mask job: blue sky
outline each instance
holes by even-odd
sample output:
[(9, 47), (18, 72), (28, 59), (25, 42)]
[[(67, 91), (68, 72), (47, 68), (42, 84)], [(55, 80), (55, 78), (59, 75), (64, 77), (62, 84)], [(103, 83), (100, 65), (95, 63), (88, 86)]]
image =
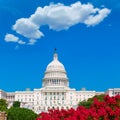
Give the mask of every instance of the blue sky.
[(120, 0), (80, 0), (82, 1), (72, 0), (67, 1), (65, 0), (45, 0), (47, 1), (39, 0), (20, 0), (19, 1), (13, 0), (0, 0), (0, 89), (7, 91), (11, 91), (24, 90), (29, 87), (32, 91), (35, 88), (41, 88), (45, 70), (48, 63), (52, 61), (53, 57), (54, 48), (57, 48), (57, 52), (60, 60), (64, 65), (66, 69), (68, 75), (71, 88), (75, 88), (79, 91), (83, 86), (88, 90), (104, 91), (110, 88), (116, 88), (120, 87), (120, 37)]

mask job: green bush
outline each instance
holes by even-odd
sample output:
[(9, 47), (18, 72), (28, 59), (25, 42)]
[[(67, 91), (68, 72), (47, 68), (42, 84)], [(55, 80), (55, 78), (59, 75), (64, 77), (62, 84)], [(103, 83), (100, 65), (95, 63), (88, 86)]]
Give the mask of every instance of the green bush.
[(14, 107), (20, 107), (20, 102), (18, 101), (14, 101), (13, 106)]
[(7, 100), (1, 99), (0, 100), (0, 111), (7, 111), (7, 107), (8, 105), (6, 101)]
[(7, 120), (35, 120), (37, 116), (38, 115), (31, 110), (24, 108), (15, 107), (11, 107), (8, 111), (8, 116)]

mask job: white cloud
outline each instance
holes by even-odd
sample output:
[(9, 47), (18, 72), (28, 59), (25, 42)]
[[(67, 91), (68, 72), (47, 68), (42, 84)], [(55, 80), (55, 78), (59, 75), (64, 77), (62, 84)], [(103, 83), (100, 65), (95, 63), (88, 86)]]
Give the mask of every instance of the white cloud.
[(19, 39), (20, 38), (12, 34), (6, 34), (5, 37), (5, 41), (8, 42), (14, 42), (22, 45), (25, 44), (27, 43), (25, 42), (24, 41)]
[(30, 39), (28, 45), (34, 45), (37, 41), (38, 40), (32, 39)]
[(86, 24), (85, 21), (91, 13), (92, 14), (96, 14), (97, 10), (97, 9), (94, 8), (92, 4), (82, 4), (79, 2), (77, 2), (69, 6), (66, 6), (62, 4), (52, 4), (48, 6), (43, 7), (45, 8), (38, 7), (35, 13), (29, 18), (31, 21), (39, 26), (46, 25), (48, 25), (50, 29), (57, 30), (57, 31), (62, 30), (68, 29), (70, 27), (74, 25), (79, 23), (83, 23)]
[[(28, 18), (21, 18), (16, 21), (12, 28), (14, 30), (19, 34), (29, 39), (29, 41), (27, 44), (31, 45), (35, 44), (36, 40), (44, 36), (43, 32), (40, 31), (41, 26), (48, 25), (50, 29), (58, 31), (63, 30), (69, 29), (72, 26), (78, 24), (84, 24), (88, 26), (94, 26), (100, 23), (101, 22), (110, 14), (111, 10), (107, 8), (103, 8), (99, 9), (100, 8), (95, 8), (92, 4), (88, 3), (89, 4), (83, 4), (79, 1), (75, 3), (68, 6), (64, 6), (66, 5), (60, 3), (56, 4), (50, 4), (49, 6), (39, 7), (36, 10), (34, 14), (33, 14)], [(23, 43), (25, 41), (21, 42), (19, 40), (19, 43)]]
[(69, 29), (69, 27), (73, 26), (73, 25), (81, 23), (84, 24), (91, 26), (98, 24), (106, 17), (107, 17), (110, 12), (110, 10), (106, 8), (99, 9), (94, 7), (93, 5), (89, 3), (87, 4), (81, 4), (80, 2), (76, 2), (76, 3), (69, 5), (71, 6), (66, 6), (63, 4), (57, 3), (59, 4), (51, 4), (48, 6), (43, 7), (45, 8), (38, 7), (35, 13), (29, 18), (27, 18), (39, 27), (43, 25), (48, 25), (50, 29), (57, 30), (57, 31), (67, 29)]
[(5, 39), (6, 42), (18, 42), (19, 38), (12, 34), (6, 34)]
[(27, 43), (22, 40), (19, 40), (18, 43), (19, 44), (23, 45)]
[(29, 20), (30, 19), (24, 18), (19, 19), (17, 20), (15, 25), (13, 25), (13, 30), (16, 30), (16, 32), (24, 36), (25, 37), (33, 39), (37, 39), (41, 37), (42, 35), (43, 37), (43, 33), (39, 31), (39, 26), (38, 26)]
[(92, 25), (93, 26), (100, 23), (102, 21), (103, 21), (104, 18), (107, 17), (110, 12), (110, 10), (109, 10), (105, 8), (101, 10), (98, 10), (98, 14), (96, 15), (91, 15), (88, 17), (89, 18), (85, 20), (85, 22), (88, 26)]

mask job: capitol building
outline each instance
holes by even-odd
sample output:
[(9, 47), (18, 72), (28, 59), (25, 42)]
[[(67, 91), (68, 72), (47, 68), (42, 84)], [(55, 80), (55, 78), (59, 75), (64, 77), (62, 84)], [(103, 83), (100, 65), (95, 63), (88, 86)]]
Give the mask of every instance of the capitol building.
[[(8, 102), (9, 106), (8, 107), (12, 106), (12, 105), (14, 101), (18, 101), (21, 103), (21, 107), (23, 107), (31, 109), (37, 113), (41, 112), (42, 111), (46, 111), (51, 108), (60, 108), (58, 109), (65, 108), (63, 109), (74, 107), (72, 108), (76, 108), (79, 102), (85, 100), (94, 96), (97, 95), (106, 93), (111, 95), (111, 96), (115, 94), (120, 93), (120, 89), (114, 89), (114, 92), (113, 89), (108, 89), (107, 92), (100, 92), (92, 91), (88, 91), (84, 88), (83, 87), (80, 91), (76, 91), (76, 89), (73, 89), (69, 87), (69, 79), (66, 72), (64, 65), (58, 60), (58, 54), (55, 52), (53, 56), (53, 60), (48, 64), (45, 71), (44, 76), (42, 80), (42, 88), (36, 89), (35, 88), (32, 92), (28, 89), (26, 89), (26, 91), (5, 92), (4, 90), (0, 90), (0, 99), (4, 99)], [(116, 93), (115, 92), (116, 90)]]

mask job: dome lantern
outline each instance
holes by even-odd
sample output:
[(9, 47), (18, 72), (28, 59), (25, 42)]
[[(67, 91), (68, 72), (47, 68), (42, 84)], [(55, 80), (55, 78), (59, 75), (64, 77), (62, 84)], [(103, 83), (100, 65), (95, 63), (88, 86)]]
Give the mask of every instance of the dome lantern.
[(58, 56), (57, 53), (54, 53), (54, 60), (58, 60)]

